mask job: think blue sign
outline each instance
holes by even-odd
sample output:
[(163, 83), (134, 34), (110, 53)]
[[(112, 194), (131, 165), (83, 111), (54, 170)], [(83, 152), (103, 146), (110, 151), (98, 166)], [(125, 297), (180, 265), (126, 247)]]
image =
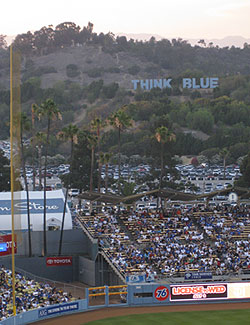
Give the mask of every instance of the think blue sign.
[[(51, 199), (47, 198), (46, 203), (46, 212), (49, 213), (63, 213), (64, 201), (62, 198), (55, 198)], [(44, 209), (44, 203), (43, 199), (31, 199), (29, 203), (30, 213), (33, 214), (42, 214)], [(27, 212), (27, 201), (25, 200), (17, 200), (14, 205), (14, 209), (16, 213), (22, 214), (26, 214)], [(0, 215), (9, 215), (11, 212), (11, 200), (0, 200)]]
[[(217, 87), (218, 87), (219, 78), (215, 77), (209, 77), (205, 78), (183, 78), (182, 81), (182, 88), (185, 89), (213, 89)], [(158, 88), (162, 89), (167, 88), (172, 88), (172, 84), (171, 86), (172, 79), (147, 79), (143, 80), (132, 80), (133, 86), (134, 91), (138, 88), (139, 88), (143, 90), (149, 90), (153, 88)]]

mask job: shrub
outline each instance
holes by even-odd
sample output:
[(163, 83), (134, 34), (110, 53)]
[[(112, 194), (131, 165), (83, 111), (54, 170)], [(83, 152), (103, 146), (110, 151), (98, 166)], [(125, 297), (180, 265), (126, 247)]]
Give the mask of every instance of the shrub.
[(102, 68), (94, 68), (90, 70), (89, 70), (86, 72), (89, 77), (94, 78), (101, 77), (104, 71), (104, 69)]
[(73, 64), (69, 64), (68, 66), (67, 64), (66, 71), (67, 77), (72, 78), (76, 77), (80, 74), (80, 70), (79, 72), (77, 65)]
[(137, 65), (134, 65), (128, 68), (128, 73), (132, 75), (135, 75), (139, 73), (140, 69), (141, 68)]

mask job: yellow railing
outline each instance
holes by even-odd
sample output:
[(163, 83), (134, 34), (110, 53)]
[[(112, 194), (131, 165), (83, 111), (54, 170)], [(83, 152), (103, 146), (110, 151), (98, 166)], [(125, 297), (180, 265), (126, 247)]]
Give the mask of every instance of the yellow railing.
[(109, 292), (108, 296), (109, 294), (109, 296), (114, 295), (122, 294), (126, 294), (129, 292), (125, 291), (123, 292)]

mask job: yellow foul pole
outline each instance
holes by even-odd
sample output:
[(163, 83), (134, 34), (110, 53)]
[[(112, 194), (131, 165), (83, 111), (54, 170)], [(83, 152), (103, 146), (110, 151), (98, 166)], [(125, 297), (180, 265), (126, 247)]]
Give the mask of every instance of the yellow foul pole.
[(10, 47), (10, 131), (11, 153), (10, 161), (11, 171), (11, 208), (12, 230), (12, 286), (13, 308), (13, 314), (16, 315), (15, 283), (15, 243), (15, 233), (14, 212), (14, 181), (15, 183), (14, 176), (14, 172), (13, 153), (14, 149), (13, 138), (13, 53), (12, 44)]

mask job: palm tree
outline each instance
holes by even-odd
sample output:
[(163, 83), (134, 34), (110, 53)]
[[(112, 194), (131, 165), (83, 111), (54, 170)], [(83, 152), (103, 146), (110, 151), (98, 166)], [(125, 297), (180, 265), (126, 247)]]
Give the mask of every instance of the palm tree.
[(227, 148), (223, 148), (220, 152), (220, 155), (223, 159), (223, 166), (224, 170), (223, 175), (224, 180), (225, 180), (225, 176), (226, 164), (226, 158), (227, 158), (229, 154), (229, 150)]
[(44, 234), (43, 236), (44, 242), (44, 256), (48, 255), (47, 254), (46, 232), (46, 187), (47, 165), (48, 147), (51, 128), (51, 123), (52, 121), (57, 119), (61, 119), (61, 115), (60, 111), (55, 103), (52, 99), (47, 99), (42, 103), (40, 107), (36, 105), (34, 105), (34, 111), (40, 120), (44, 116), (47, 120), (47, 131), (46, 135), (45, 152), (44, 174), (44, 211), (43, 230)]
[(121, 193), (121, 154), (120, 150), (121, 144), (121, 132), (128, 128), (132, 126), (132, 120), (130, 116), (125, 112), (125, 108), (127, 106), (124, 106), (124, 107), (119, 109), (119, 110), (109, 117), (109, 122), (114, 128), (118, 130), (118, 171), (119, 175), (118, 186), (118, 191), (120, 195)]
[(39, 185), (39, 191), (43, 190), (42, 189), (42, 154), (42, 148), (44, 143), (45, 145), (46, 141), (46, 134), (42, 132), (37, 132), (35, 136), (32, 140), (32, 143), (35, 145), (37, 145), (38, 153), (38, 161)]
[(27, 178), (26, 171), (25, 160), (23, 138), (23, 132), (25, 131), (29, 131), (31, 126), (30, 123), (30, 121), (25, 113), (21, 113), (21, 126), (20, 131), (21, 151), (21, 160), (23, 172), (24, 181), (25, 185), (26, 197), (27, 207), (27, 211), (28, 231), (28, 239), (29, 253), (29, 257), (33, 256), (32, 255), (31, 235), (30, 215), (30, 209), (29, 202), (30, 204), (29, 196), (29, 192)]
[(77, 126), (75, 125), (69, 124), (68, 127), (64, 127), (61, 132), (58, 133), (58, 138), (63, 141), (67, 141), (69, 140), (71, 145), (70, 158), (70, 170), (69, 177), (68, 181), (66, 185), (66, 190), (64, 206), (63, 213), (61, 231), (59, 245), (59, 250), (58, 254), (60, 257), (61, 253), (63, 236), (64, 225), (66, 209), (67, 201), (69, 186), (71, 186), (72, 166), (73, 158), (74, 146), (77, 142), (77, 137), (79, 130)]
[(163, 126), (159, 127), (155, 130), (155, 137), (158, 143), (160, 143), (160, 150), (161, 168), (160, 179), (159, 186), (160, 190), (162, 186), (162, 181), (164, 170), (164, 158), (163, 156), (164, 144), (168, 142), (175, 141), (176, 139), (176, 138), (175, 134), (171, 133), (167, 127)]
[(89, 145), (88, 146), (91, 151), (91, 163), (90, 180), (90, 192), (94, 191), (93, 190), (93, 180), (94, 164), (94, 155), (95, 149), (97, 145), (97, 142), (98, 140), (96, 136), (92, 134), (89, 134), (87, 138), (88, 140)]
[[(32, 138), (34, 141), (35, 135), (35, 116), (34, 105), (33, 103), (31, 107), (32, 115), (32, 120), (31, 118), (32, 124)], [(36, 177), (35, 168), (35, 159), (34, 155), (32, 155), (32, 161), (33, 177), (33, 191), (35, 191), (35, 175)], [(35, 152), (35, 143), (33, 140), (32, 145), (33, 153)]]
[(100, 166), (105, 165), (105, 193), (109, 192), (108, 191), (108, 167), (110, 160), (112, 156), (112, 154), (108, 152), (106, 153), (100, 153)]
[[(90, 126), (91, 124), (91, 130), (96, 131), (97, 141), (97, 147), (98, 161), (100, 161), (100, 137), (101, 129), (105, 126), (105, 122), (100, 118), (96, 118), (92, 120)], [(98, 170), (98, 191), (100, 194), (101, 180), (101, 166), (99, 163)]]

